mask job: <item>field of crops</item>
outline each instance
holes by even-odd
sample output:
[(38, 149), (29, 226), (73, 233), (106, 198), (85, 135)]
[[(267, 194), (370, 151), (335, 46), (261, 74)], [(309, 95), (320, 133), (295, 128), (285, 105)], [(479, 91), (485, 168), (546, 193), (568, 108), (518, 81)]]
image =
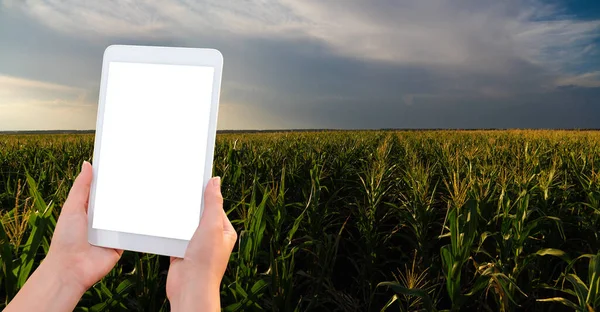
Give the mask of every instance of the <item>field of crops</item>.
[[(536, 131), (477, 131), (376, 132), (350, 132), (218, 134), (213, 174), (221, 176), (226, 210), (240, 236), (221, 287), (222, 307), (227, 311), (412, 311), (416, 310), (491, 311), (592, 311), (600, 308), (600, 132)], [(56, 218), (83, 160), (92, 160), (93, 135), (0, 135), (0, 265), (0, 308), (12, 298), (47, 251)], [(164, 288), (169, 258), (126, 252), (115, 269), (85, 294), (80, 303), (81, 311), (168, 311)]]

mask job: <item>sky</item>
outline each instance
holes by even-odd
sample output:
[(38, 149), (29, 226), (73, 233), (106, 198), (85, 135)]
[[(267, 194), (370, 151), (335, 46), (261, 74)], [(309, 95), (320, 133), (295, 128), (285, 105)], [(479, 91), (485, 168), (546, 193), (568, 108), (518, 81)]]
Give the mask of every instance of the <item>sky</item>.
[(312, 129), (447, 128), (600, 128), (600, 1), (594, 0), (510, 0), (398, 1), (248, 0), (169, 0), (0, 0), (0, 130), (95, 129), (103, 51), (110, 44), (128, 44), (217, 48), (225, 55), (218, 124), (220, 130)]

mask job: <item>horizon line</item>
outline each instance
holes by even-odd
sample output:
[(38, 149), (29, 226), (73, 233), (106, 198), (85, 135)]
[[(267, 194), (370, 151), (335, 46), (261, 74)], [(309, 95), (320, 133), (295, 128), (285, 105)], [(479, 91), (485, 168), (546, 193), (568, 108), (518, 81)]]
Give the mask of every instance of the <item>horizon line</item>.
[[(600, 128), (376, 128), (361, 128), (349, 129), (327, 128), (301, 128), (299, 129), (254, 129), (232, 130), (216, 130), (217, 134), (222, 133), (253, 133), (276, 132), (303, 132), (346, 131), (496, 131), (519, 130), (566, 131), (598, 131)], [(65, 130), (1, 130), (0, 135), (5, 134), (95, 134), (96, 130), (71, 130), (67, 129)]]

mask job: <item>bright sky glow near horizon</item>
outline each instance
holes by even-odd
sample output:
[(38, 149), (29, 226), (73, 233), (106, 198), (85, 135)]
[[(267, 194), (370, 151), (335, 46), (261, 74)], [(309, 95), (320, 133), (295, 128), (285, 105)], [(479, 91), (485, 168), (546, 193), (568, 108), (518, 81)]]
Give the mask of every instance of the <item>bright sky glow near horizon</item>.
[(225, 55), (218, 129), (290, 129), (313, 128), (358, 129), (389, 128), (600, 128), (600, 1), (555, 0), (551, 1), (528, 0), (402, 1), (397, 0), (367, 1), (216, 0), (202, 1), (185, 0), (119, 1), (49, 0), (0, 0), (0, 130), (95, 129), (102, 52), (110, 44), (136, 44), (217, 48)]

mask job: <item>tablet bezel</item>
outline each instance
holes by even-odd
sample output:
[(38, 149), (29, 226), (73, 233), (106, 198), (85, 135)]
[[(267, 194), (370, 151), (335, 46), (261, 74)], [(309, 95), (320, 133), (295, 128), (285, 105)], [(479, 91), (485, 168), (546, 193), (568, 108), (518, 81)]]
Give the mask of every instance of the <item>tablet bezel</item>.
[[(90, 190), (88, 209), (88, 240), (90, 244), (99, 246), (168, 256), (183, 257), (189, 241), (184, 240), (96, 229), (92, 227), (93, 222), (95, 191), (97, 173), (101, 165), (101, 161), (98, 157), (101, 147), (101, 142), (108, 75), (108, 67), (111, 62), (147, 63), (154, 64), (184, 65), (207, 66), (214, 68), (213, 86), (208, 131), (206, 161), (203, 182), (203, 190), (199, 190), (203, 193), (212, 175), (215, 141), (223, 62), (223, 56), (217, 49), (172, 47), (119, 45), (110, 45), (104, 52), (103, 59), (100, 90), (97, 115), (96, 130), (92, 165), (94, 174)], [(204, 208), (204, 199), (200, 208), (200, 217)]]

